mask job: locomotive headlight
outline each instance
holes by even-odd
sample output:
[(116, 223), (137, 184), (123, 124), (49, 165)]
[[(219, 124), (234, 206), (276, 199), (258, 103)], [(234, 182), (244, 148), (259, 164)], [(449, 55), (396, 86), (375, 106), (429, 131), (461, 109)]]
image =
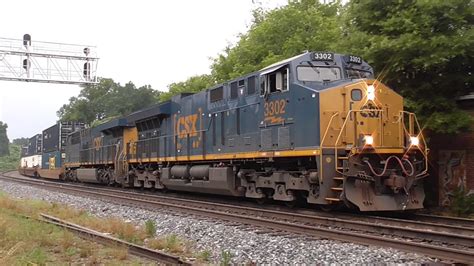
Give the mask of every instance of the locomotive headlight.
[(373, 85), (369, 85), (367, 88), (367, 99), (372, 101), (375, 100), (375, 87)]
[(410, 144), (414, 146), (418, 146), (419, 144), (419, 138), (415, 136), (411, 136), (410, 139)]
[(366, 145), (373, 145), (374, 141), (373, 136), (369, 135), (365, 135), (364, 137), (364, 141)]

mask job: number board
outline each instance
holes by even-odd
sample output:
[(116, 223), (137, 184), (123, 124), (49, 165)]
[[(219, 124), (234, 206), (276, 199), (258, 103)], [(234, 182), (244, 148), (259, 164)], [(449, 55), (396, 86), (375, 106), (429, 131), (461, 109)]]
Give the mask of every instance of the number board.
[(345, 57), (347, 58), (347, 62), (352, 63), (358, 64), (362, 64), (362, 58), (358, 56), (348, 55), (350, 56)]
[(317, 61), (334, 61), (334, 53), (320, 52), (315, 52), (311, 54), (311, 56), (312, 60)]

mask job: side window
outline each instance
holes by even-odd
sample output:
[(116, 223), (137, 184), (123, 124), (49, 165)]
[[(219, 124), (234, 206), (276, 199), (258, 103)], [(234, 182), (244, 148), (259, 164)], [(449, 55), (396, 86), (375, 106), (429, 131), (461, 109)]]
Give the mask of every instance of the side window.
[(247, 79), (247, 95), (251, 95), (255, 93), (256, 87), (256, 83), (255, 85), (256, 79), (256, 77), (254, 76), (252, 76)]
[(235, 99), (238, 98), (238, 91), (237, 82), (232, 82), (230, 85), (230, 97), (231, 99)]
[(224, 93), (223, 92), (223, 88), (222, 86), (211, 90), (210, 93), (210, 101), (211, 103), (216, 102), (222, 100), (223, 100)]
[(289, 75), (289, 70), (288, 66), (285, 66), (263, 76), (261, 80), (262, 85), (261, 83), (262, 94), (269, 93), (274, 93), (278, 92), (287, 91), (289, 88), (289, 81), (288, 83)]

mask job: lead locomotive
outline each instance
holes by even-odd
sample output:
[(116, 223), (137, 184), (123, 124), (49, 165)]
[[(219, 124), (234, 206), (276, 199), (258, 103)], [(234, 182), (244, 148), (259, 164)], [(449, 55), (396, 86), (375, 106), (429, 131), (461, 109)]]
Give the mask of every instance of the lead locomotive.
[(385, 85), (374, 79), (373, 69), (359, 57), (322, 52), (307, 52), (195, 94), (182, 94), (174, 96), (171, 100), (95, 127), (79, 130), (69, 135), (60, 164), (61, 173), (57, 177), (67, 180), (182, 191), (188, 191), (253, 198), (262, 201), (269, 198), (291, 204), (300, 199), (329, 209), (343, 205), (363, 211), (385, 211), (418, 209), (423, 207), (424, 194), (422, 180), (427, 174), (427, 147), (415, 115), (403, 110), (403, 98)]

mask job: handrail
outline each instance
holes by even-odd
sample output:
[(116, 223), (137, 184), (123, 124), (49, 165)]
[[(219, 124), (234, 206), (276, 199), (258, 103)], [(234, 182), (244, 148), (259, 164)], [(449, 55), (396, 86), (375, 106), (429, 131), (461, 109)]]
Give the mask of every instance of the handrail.
[[(417, 175), (417, 177), (426, 174), (428, 171), (428, 153), (429, 151), (427, 147), (426, 140), (423, 134), (423, 132), (420, 125), (418, 120), (416, 114), (406, 111), (400, 111), (400, 117), (404, 118), (404, 114), (406, 114), (413, 118), (413, 120), (409, 120), (410, 125), (408, 126), (412, 129), (414, 129), (415, 123), (419, 133), (418, 133), (417, 137), (420, 137), (423, 143), (423, 150), (419, 149), (419, 146), (418, 148), (422, 153), (424, 157), (425, 163), (425, 169), (421, 173)], [(404, 122), (403, 119), (399, 119), (399, 121), (402, 120), (402, 123), (405, 134), (411, 137), (413, 133), (411, 133), (407, 130)], [(407, 152), (410, 150), (411, 146), (407, 148)]]
[(328, 124), (322, 139), (320, 145), (321, 152), (320, 159), (320, 168), (319, 181), (322, 182), (323, 170), (323, 166), (322, 168), (323, 162), (323, 152), (322, 154), (323, 144), (324, 142), (330, 127), (332, 122), (335, 117), (339, 115), (339, 112), (336, 111), (331, 117)]
[[(368, 112), (373, 111), (382, 113), (385, 112), (381, 109), (365, 109), (363, 110), (349, 110), (342, 126), (340, 130), (337, 138), (334, 144), (334, 149), (335, 155), (334, 153), (335, 159), (334, 161), (335, 165), (335, 169), (338, 173), (343, 175), (343, 173), (337, 169), (338, 155), (337, 148), (339, 147), (337, 146), (342, 135), (343, 131), (347, 124), (347, 122), (351, 116), (351, 113), (364, 112)], [(376, 118), (378, 119), (382, 119), (383, 117), (381, 114), (380, 118)]]
[[(407, 152), (410, 150), (411, 146), (407, 147), (404, 142), (405, 136), (411, 137), (415, 132), (419, 132), (417, 136), (422, 140), (423, 150), (419, 148), (424, 158), (425, 164), (425, 169), (416, 177), (426, 174), (428, 170), (428, 159), (427, 155), (429, 151), (426, 144), (426, 140), (424, 136), (418, 120), (415, 114), (410, 112), (404, 111), (400, 111), (397, 121), (392, 122), (400, 125), (399, 132), (400, 146), (407, 148)], [(377, 112), (382, 114), (376, 119), (383, 121), (384, 115), (383, 117), (384, 109), (365, 109), (363, 110), (349, 110), (345, 119), (340, 129), (337, 137), (334, 143), (334, 153), (335, 159), (334, 163), (336, 172), (343, 175), (343, 173), (337, 169), (338, 157), (338, 145), (341, 139), (343, 132), (347, 125), (352, 113), (369, 112)], [(326, 138), (330, 127), (334, 119), (340, 113), (336, 111), (331, 117), (321, 141), (321, 151), (324, 147), (324, 142)], [(405, 115), (409, 115), (410, 130), (407, 129), (404, 120)], [(323, 176), (322, 171), (323, 156), (321, 152), (320, 163), (321, 167), (320, 182)], [(383, 144), (383, 139), (380, 135), (380, 144)]]

